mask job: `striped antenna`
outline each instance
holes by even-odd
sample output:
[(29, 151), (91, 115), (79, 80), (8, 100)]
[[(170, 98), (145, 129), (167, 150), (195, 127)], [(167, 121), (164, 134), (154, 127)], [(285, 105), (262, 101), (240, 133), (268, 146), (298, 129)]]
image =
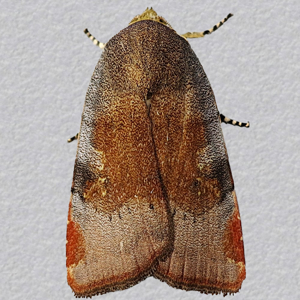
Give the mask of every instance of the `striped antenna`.
[(239, 122), (235, 120), (231, 119), (227, 117), (222, 114), (220, 114), (221, 122), (224, 122), (225, 124), (229, 124), (241, 127), (245, 127), (248, 128), (250, 127), (250, 125), (249, 121), (246, 123)]
[(73, 141), (78, 139), (79, 135), (79, 133), (76, 134), (76, 135), (68, 139), (68, 143), (72, 142)]
[(230, 13), (228, 16), (221, 21), (212, 28), (208, 30), (201, 32), (188, 32), (184, 34), (180, 35), (186, 38), (196, 38), (203, 37), (208, 34), (210, 34), (215, 31), (225, 23), (229, 18), (233, 16), (234, 15)]
[(88, 38), (92, 40), (93, 44), (94, 44), (102, 49), (104, 49), (104, 48), (106, 44), (100, 42), (87, 30), (89, 29), (85, 29), (84, 32), (88, 37)]

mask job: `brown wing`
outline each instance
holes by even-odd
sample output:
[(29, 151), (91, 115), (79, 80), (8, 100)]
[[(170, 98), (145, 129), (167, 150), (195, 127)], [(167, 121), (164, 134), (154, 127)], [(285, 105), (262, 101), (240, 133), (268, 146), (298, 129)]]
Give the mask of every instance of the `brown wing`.
[(130, 51), (126, 51), (120, 43), (127, 44), (128, 35), (121, 33), (107, 44), (104, 53), (95, 70), (88, 90), (83, 114), (74, 175), (67, 230), (67, 256), (68, 282), (76, 296), (88, 296), (126, 288), (135, 284), (149, 275), (158, 258), (164, 257), (171, 249), (173, 241), (168, 203), (162, 187), (152, 135), (151, 123), (148, 117), (148, 109), (138, 89), (131, 86), (133, 77), (139, 81), (139, 65), (135, 71), (131, 69), (134, 65)]
[[(168, 27), (162, 33), (161, 39), (167, 41), (169, 50), (165, 63), (170, 65), (167, 73), (173, 74), (165, 88), (159, 90), (152, 95), (150, 118), (153, 125), (153, 136), (163, 183), (167, 193), (173, 218), (175, 237), (173, 254), (166, 260), (160, 262), (154, 274), (158, 278), (175, 287), (190, 290), (197, 290), (205, 293), (236, 292), (240, 289), (241, 284), (245, 277), (245, 264), (241, 225), (236, 197), (225, 145), (214, 95), (203, 69), (197, 58), (186, 41), (174, 33)], [(173, 78), (178, 78), (175, 83)]]

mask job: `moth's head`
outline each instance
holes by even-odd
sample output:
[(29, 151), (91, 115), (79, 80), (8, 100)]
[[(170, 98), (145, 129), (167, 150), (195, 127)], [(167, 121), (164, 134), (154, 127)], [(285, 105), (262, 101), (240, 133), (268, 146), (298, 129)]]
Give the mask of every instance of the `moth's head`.
[(170, 28), (172, 28), (170, 24), (162, 17), (157, 15), (157, 14), (151, 7), (150, 9), (148, 8), (141, 14), (134, 17), (132, 21), (128, 24), (130, 25), (139, 21), (146, 20), (150, 20), (161, 23), (162, 24)]

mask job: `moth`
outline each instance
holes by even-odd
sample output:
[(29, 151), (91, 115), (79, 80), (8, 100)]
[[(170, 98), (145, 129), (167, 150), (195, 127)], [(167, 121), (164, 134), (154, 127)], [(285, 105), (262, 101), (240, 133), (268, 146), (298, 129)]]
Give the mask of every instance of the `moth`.
[(149, 276), (153, 276), (176, 288), (214, 294), (238, 292), (245, 277), (245, 259), (240, 216), (226, 149), (221, 128), (221, 121), (249, 128), (249, 123), (242, 123), (229, 119), (218, 112), (213, 91), (202, 67), (186, 38), (203, 37), (219, 28), (231, 15), (207, 31), (178, 35), (164, 18), (158, 16), (152, 8), (148, 9), (144, 13), (134, 18), (127, 27), (116, 35), (106, 44), (100, 43), (86, 30), (87, 35), (104, 50), (92, 76), (86, 97), (79, 134), (68, 141), (78, 139), (78, 147), (76, 156), (67, 225), (67, 281), (77, 297), (88, 297), (131, 287)]

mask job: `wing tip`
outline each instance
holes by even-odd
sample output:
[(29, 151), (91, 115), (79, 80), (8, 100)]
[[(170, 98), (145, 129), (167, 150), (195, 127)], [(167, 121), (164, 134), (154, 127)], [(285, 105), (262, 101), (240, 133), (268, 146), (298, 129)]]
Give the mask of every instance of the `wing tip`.
[[(124, 280), (117, 283), (116, 282), (112, 282), (105, 284), (100, 285), (100, 283), (96, 283), (90, 284), (86, 286), (80, 286), (76, 284), (74, 279), (69, 277), (68, 273), (68, 282), (73, 291), (75, 298), (90, 298), (94, 296), (101, 295), (112, 292), (124, 290), (129, 288), (135, 285), (144, 280), (148, 277), (152, 275), (153, 271), (152, 270), (154, 266), (152, 264), (147, 270), (140, 274), (134, 277), (128, 278), (125, 277)], [(154, 260), (154, 264), (158, 264), (158, 260)]]
[(229, 286), (226, 287), (226, 283), (214, 284), (216, 285), (210, 284), (212, 285), (204, 284), (190, 284), (176, 281), (169, 277), (159, 273), (160, 272), (155, 272), (152, 276), (162, 281), (175, 288), (187, 291), (195, 291), (199, 292), (203, 294), (209, 294), (214, 295), (223, 294), (224, 297), (228, 295), (232, 295), (236, 293), (241, 289), (242, 283), (245, 278), (240, 278), (234, 283), (230, 283), (231, 287)]

